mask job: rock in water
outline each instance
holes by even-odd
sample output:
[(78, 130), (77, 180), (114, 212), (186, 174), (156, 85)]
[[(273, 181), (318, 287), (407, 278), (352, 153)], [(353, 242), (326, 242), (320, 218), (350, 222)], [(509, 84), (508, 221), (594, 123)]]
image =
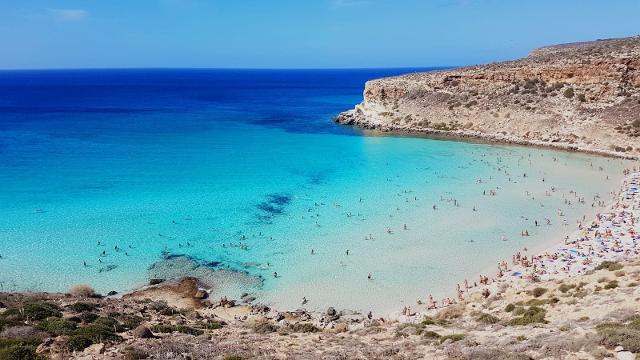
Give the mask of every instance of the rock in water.
[(149, 280), (149, 285), (157, 285), (164, 282), (166, 280), (164, 279), (157, 278), (153, 278)]

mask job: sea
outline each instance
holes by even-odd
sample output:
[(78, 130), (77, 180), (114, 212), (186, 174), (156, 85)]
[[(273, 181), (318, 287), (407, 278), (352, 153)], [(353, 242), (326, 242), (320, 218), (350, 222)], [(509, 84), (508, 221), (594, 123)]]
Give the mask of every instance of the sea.
[(273, 70), (150, 69), (0, 71), (0, 291), (67, 291), (76, 284), (88, 284), (101, 293), (130, 291), (147, 284), (151, 278), (199, 275), (210, 278), (211, 296), (239, 298), (245, 292), (261, 303), (283, 309), (323, 310), (329, 307), (384, 313), (433, 297), (455, 296), (455, 283), (476, 281), (479, 274), (492, 276), (498, 262), (521, 250), (539, 251), (559, 242), (576, 230), (577, 221), (589, 220), (620, 186), (625, 160), (543, 149), (371, 133), (333, 123), (333, 117), (360, 102), (366, 80), (429, 69)]

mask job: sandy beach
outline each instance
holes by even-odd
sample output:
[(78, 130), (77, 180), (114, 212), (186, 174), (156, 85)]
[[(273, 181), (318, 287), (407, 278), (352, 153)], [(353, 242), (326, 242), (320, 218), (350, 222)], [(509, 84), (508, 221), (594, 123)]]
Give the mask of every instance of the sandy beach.
[[(638, 222), (640, 218), (640, 173), (636, 167), (625, 170), (620, 190), (615, 193), (613, 203), (609, 204), (591, 220), (585, 217), (584, 221), (578, 222), (576, 231), (562, 241), (541, 252), (531, 252), (525, 248), (513, 255), (511, 259), (503, 259), (498, 262), (494, 272), (481, 273), (475, 278), (456, 284), (455, 296), (444, 299), (428, 299), (416, 307), (403, 308), (401, 312), (390, 315), (401, 321), (414, 322), (413, 317), (431, 316), (440, 309), (463, 301), (468, 297), (478, 293), (486, 297), (503, 291), (507, 288), (521, 288), (543, 281), (564, 281), (587, 274), (604, 262), (625, 262), (637, 260), (639, 251), (638, 246), (640, 239), (638, 232)], [(592, 202), (602, 202), (597, 197)], [(576, 202), (584, 199), (576, 198)]]

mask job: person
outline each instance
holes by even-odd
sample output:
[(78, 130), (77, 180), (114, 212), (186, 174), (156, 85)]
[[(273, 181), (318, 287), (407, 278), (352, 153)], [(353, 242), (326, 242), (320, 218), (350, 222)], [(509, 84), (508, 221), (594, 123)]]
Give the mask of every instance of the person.
[(368, 280), (372, 280), (372, 274), (370, 273), (368, 273), (368, 277), (367, 275)]
[(273, 276), (274, 278), (278, 278), (278, 273), (277, 272), (273, 272)]

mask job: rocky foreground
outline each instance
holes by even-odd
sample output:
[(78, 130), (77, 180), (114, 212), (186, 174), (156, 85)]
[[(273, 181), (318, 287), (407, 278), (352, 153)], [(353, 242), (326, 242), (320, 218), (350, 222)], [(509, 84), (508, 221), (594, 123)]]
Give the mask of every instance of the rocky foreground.
[(72, 294), (0, 294), (0, 359), (315, 359), (602, 359), (607, 358), (632, 359), (640, 350), (640, 262), (605, 262), (588, 274), (560, 281), (544, 281), (522, 287), (506, 287), (486, 298), (478, 293), (463, 302), (412, 322), (385, 321), (351, 313), (342, 313), (331, 308), (322, 314), (301, 311), (280, 312), (258, 305), (242, 305), (231, 301), (205, 300), (199, 291), (196, 280), (189, 278), (153, 286), (123, 298), (103, 298), (84, 287), (74, 289)]
[(424, 73), (418, 73), (370, 81), (366, 84), (363, 103), (337, 117), (335, 122), (377, 130), (432, 134), (457, 137), (479, 138), (491, 141), (539, 145), (636, 158), (640, 157), (640, 36), (552, 46), (538, 49), (521, 60)]

